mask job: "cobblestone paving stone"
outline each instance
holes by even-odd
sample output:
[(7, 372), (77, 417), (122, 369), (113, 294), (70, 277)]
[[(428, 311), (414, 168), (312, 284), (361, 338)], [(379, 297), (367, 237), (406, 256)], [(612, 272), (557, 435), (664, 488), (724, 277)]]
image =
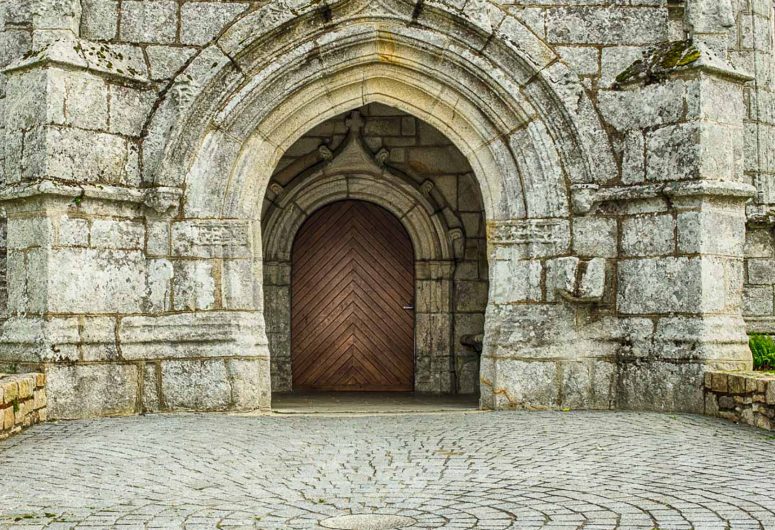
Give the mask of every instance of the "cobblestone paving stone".
[(318, 528), (322, 519), (349, 514), (384, 513), (410, 517), (418, 521), (410, 528), (551, 529), (775, 529), (775, 440), (765, 433), (704, 417), (642, 413), (511, 413), (506, 412), (393, 415), (343, 417), (293, 416), (165, 415), (44, 424), (0, 444), (0, 528), (187, 528)]

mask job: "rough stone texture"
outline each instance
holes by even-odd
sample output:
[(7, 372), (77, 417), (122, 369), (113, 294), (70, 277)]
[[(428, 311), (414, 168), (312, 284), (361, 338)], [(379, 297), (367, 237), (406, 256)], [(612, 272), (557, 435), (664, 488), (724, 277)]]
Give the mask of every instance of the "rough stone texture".
[[(702, 410), (702, 375), (706, 370), (751, 368), (745, 332), (775, 332), (775, 204), (773, 10), (769, 1), (706, 0), (558, 1), (435, 0), (423, 2), (278, 0), (264, 3), (160, 0), (13, 0), (0, 4), (0, 193), (9, 240), (1, 249), (0, 303), (7, 290), (6, 319), (0, 327), (0, 360), (49, 366), (63, 397), (49, 415), (130, 413), (149, 408), (267, 407), (272, 374), (276, 388), (287, 388), (288, 372), (276, 368), (291, 356), (287, 342), (287, 256), (263, 255), (293, 241), (294, 223), (270, 223), (261, 210), (284, 193), (299, 199), (287, 218), (299, 220), (328, 195), (346, 193), (391, 204), (409, 227), (425, 264), (418, 266), (418, 391), (480, 391), (483, 408), (564, 407)], [(375, 170), (366, 178), (324, 179), (296, 190), (290, 180), (335, 152), (344, 132), (343, 115), (365, 106), (367, 115), (366, 146), (386, 177)], [(127, 393), (75, 410), (72, 390), (91, 377), (120, 383)], [(484, 337), (479, 370), (476, 353), (459, 344), (462, 332)], [(164, 372), (180, 383), (165, 405)], [(238, 359), (247, 361), (246, 375), (237, 377), (229, 370)], [(391, 170), (417, 177), (400, 186)]]
[(47, 417), (46, 375), (41, 373), (30, 373), (10, 375), (0, 373), (0, 441), (40, 422), (45, 422)]
[(49, 412), (51, 418), (84, 418), (99, 415), (122, 415), (131, 414), (137, 411), (137, 392), (140, 376), (137, 366), (126, 364), (113, 364), (59, 365), (55, 364), (47, 367), (48, 391), (50, 399)]
[(331, 517), (373, 515), (352, 528), (364, 529), (379, 514), (414, 519), (411, 530), (445, 528), (538, 530), (769, 529), (775, 525), (773, 441), (754, 429), (700, 416), (644, 413), (557, 412), (457, 413), (344, 417), (300, 416), (158, 415), (42, 424), (0, 444), (1, 526), (12, 528), (220, 528), (238, 527), (286, 530), (310, 530)]
[(757, 427), (762, 429), (775, 430), (775, 374), (758, 372), (706, 372), (704, 379), (704, 400), (705, 414), (720, 417), (732, 421)]

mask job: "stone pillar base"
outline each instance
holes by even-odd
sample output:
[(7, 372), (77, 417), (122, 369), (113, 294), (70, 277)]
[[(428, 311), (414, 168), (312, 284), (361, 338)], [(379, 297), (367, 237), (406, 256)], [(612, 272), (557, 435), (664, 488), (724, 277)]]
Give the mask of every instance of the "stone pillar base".
[(49, 419), (72, 419), (108, 416), (129, 415), (146, 412), (196, 411), (235, 411), (266, 410), (270, 408), (271, 394), (269, 390), (269, 363), (267, 358), (212, 358), (196, 360), (165, 359), (152, 361), (99, 363), (44, 363), (39, 367), (47, 373), (49, 392)]

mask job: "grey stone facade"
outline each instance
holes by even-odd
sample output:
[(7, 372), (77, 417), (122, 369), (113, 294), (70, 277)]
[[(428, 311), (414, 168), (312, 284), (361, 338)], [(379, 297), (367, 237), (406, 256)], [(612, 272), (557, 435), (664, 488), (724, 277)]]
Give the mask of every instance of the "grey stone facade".
[[(369, 154), (393, 176), (362, 186), (372, 196), (375, 182), (419, 205), (430, 192), (436, 205), (449, 206), (444, 225), (419, 227), (441, 217), (434, 208), (415, 220), (415, 248), (428, 248), (426, 272), (431, 302), (453, 297), (444, 308), (426, 311), (435, 322), (417, 330), (443, 330), (433, 352), (417, 352), (417, 364), (427, 363), (422, 391), (480, 391), (483, 408), (615, 408), (702, 411), (704, 372), (751, 367), (745, 331), (775, 333), (774, 285), (775, 159), (773, 146), (773, 4), (768, 0), (596, 1), (380, 0), (221, 2), (158, 0), (10, 0), (0, 5), (0, 172), (7, 230), (7, 305), (0, 335), (0, 360), (48, 373), (50, 418), (182, 409), (207, 410), (269, 408), (272, 385), (283, 389), (283, 280), (283, 261), (264, 255), (292, 242), (293, 233), (272, 226), (266, 205), (311, 168), (297, 161), (337, 139), (321, 132), (357, 108), (386, 129), (365, 136)], [(459, 346), (463, 314), (485, 333), (478, 378), (471, 377), (473, 352)], [(468, 288), (473, 305), (463, 312), (453, 294)], [(374, 109), (395, 109), (390, 121), (367, 115)], [(400, 193), (395, 175), (417, 181)], [(422, 145), (424, 128), (436, 135), (435, 145)], [(442, 143), (450, 148), (447, 158), (431, 154)], [(454, 201), (442, 188), (458, 180)]]

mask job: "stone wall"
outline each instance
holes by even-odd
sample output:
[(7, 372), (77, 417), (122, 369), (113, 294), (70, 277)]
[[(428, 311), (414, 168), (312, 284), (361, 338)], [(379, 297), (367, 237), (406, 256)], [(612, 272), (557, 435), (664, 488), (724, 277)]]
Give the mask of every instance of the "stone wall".
[(47, 420), (47, 415), (46, 375), (39, 373), (29, 373), (14, 375), (0, 374), (0, 440), (17, 433), (23, 429)]
[[(702, 375), (709, 369), (750, 369), (745, 330), (772, 331), (773, 284), (771, 135), (772, 5), (768, 0), (614, 0), (533, 2), (384, 0), (235, 2), (155, 0), (10, 0), (0, 5), (0, 136), (4, 204), (8, 227), (8, 315), (0, 330), (0, 359), (47, 371), (52, 389), (51, 416), (91, 415), (151, 410), (251, 408), (269, 406), (269, 346), (264, 326), (276, 309), (264, 300), (265, 262), (260, 207), (283, 156), (300, 138), (327, 120), (372, 102), (392, 106), (431, 125), (457, 146), (476, 179), (485, 216), (489, 289), (480, 380), (483, 406), (494, 408), (622, 408), (702, 411)], [(387, 134), (391, 142), (422, 141), (422, 131), (404, 136), (402, 116), (400, 134)], [(89, 407), (80, 408), (67, 396), (87, 388)], [(470, 286), (480, 298), (484, 277), (480, 266)], [(407, 150), (396, 144), (392, 157)]]
[(7, 220), (4, 218), (0, 218), (0, 318), (3, 318), (7, 313), (8, 300), (7, 271)]
[[(0, 69), (33, 50), (33, 21), (37, 18), (55, 37), (70, 29), (87, 41), (101, 44), (95, 47), (94, 55), (105, 55), (104, 66), (121, 77), (132, 72), (132, 77), (151, 80), (151, 85), (124, 87), (110, 85), (112, 109), (108, 112), (106, 104), (87, 100), (73, 101), (70, 112), (79, 115), (78, 109), (94, 104), (104, 108), (84, 112), (91, 116), (82, 124), (77, 119), (61, 125), (73, 125), (105, 134), (135, 135), (134, 128), (143, 124), (152, 111), (155, 96), (169, 88), (169, 81), (182, 71), (198, 52), (212, 42), (232, 24), (261, 3), (242, 0), (222, 2), (174, 0), (132, 1), (102, 0), (70, 0), (61, 4), (64, 11), (55, 15), (56, 23), (47, 23), (44, 6), (51, 0), (9, 0), (0, 5)], [(635, 6), (607, 0), (583, 2), (558, 0), (553, 2), (521, 2), (500, 0), (490, 3), (479, 0), (481, 16), (487, 19), (486, 25), (498, 25), (507, 13), (524, 24), (562, 59), (592, 92), (611, 86), (617, 75), (638, 58), (651, 45), (670, 40), (681, 40), (685, 34), (682, 4), (657, 0), (640, 0)], [(127, 149), (116, 138), (104, 137), (99, 139), (115, 152)], [(97, 156), (85, 161), (83, 169), (105, 173)], [(0, 73), (0, 117), (4, 114), (6, 76)], [(750, 35), (749, 26), (753, 21), (741, 16), (740, 44), (745, 47), (743, 35)], [(94, 99), (93, 91), (102, 91), (99, 79), (81, 82)], [(110, 128), (96, 126), (101, 116), (108, 119), (117, 123)], [(279, 10), (293, 8), (286, 0), (275, 1)], [(46, 40), (46, 31), (37, 31), (41, 46)], [(6, 120), (0, 119), (0, 138), (4, 133)], [(5, 150), (0, 149), (0, 162), (5, 159)], [(0, 177), (4, 172), (6, 164), (0, 163)], [(134, 147), (129, 143), (129, 159)], [(767, 3), (759, 0), (755, 5), (762, 6)], [(105, 54), (113, 51), (114, 58)]]
[(745, 254), (746, 254), (744, 304), (744, 312), (749, 331), (753, 333), (775, 333), (775, 290), (775, 244), (772, 231), (775, 227), (775, 160), (773, 156), (775, 133), (775, 116), (771, 111), (775, 97), (775, 64), (773, 60), (775, 32), (772, 2), (764, 1), (740, 2), (740, 11), (730, 34), (730, 48), (735, 61), (757, 78), (746, 87), (746, 140), (745, 173), (757, 187), (757, 194), (747, 208), (748, 217)]
[(707, 372), (704, 379), (705, 405), (705, 414), (773, 431), (775, 427), (775, 374), (756, 372)]

